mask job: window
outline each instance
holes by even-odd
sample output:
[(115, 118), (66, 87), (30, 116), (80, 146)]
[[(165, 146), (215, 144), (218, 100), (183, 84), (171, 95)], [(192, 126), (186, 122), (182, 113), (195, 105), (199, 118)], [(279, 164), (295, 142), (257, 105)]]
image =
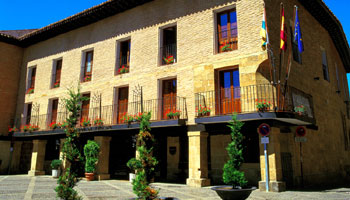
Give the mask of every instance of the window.
[(220, 53), (235, 50), (238, 48), (238, 40), (237, 21), (236, 10), (235, 9), (222, 12), (217, 14), (217, 35), (218, 47), (217, 52)]
[(161, 30), (161, 46), (160, 50), (161, 56), (161, 65), (166, 65), (176, 63), (177, 55), (177, 43), (176, 34), (177, 36), (176, 29), (177, 29), (176, 26), (172, 26), (174, 27), (165, 28)]
[(337, 64), (335, 64), (336, 72), (337, 87), (337, 91), (336, 91), (339, 95), (341, 91), (340, 90), (340, 84), (339, 75), (338, 68)]
[(86, 82), (91, 81), (92, 75), (93, 59), (93, 52), (92, 50), (84, 53), (84, 58), (83, 56), (84, 63), (82, 67), (84, 68), (82, 70), (83, 72), (82, 82)]
[(62, 59), (54, 61), (54, 66), (52, 72), (53, 70), (52, 79), (51, 88), (56, 88), (60, 87), (61, 72), (62, 66)]
[(26, 94), (30, 94), (34, 93), (35, 82), (36, 72), (36, 67), (33, 67), (29, 68), (28, 78), (27, 87)]
[(116, 70), (116, 74), (119, 74), (128, 73), (130, 68), (130, 54), (131, 40), (127, 40), (127, 41), (120, 42), (118, 46), (119, 50), (118, 48), (119, 55)]
[(299, 62), (297, 63), (302, 64), (302, 59), (301, 54), (298, 49), (298, 41), (294, 39), (294, 33), (292, 27), (290, 27), (291, 34), (291, 38), (293, 57), (294, 61)]
[(330, 81), (328, 68), (327, 59), (326, 51), (324, 50), (322, 50), (322, 66), (324, 78), (324, 80)]
[(90, 98), (90, 93), (86, 93), (88, 94), (83, 94), (83, 97), (85, 97), (89, 99), (82, 102), (81, 117), (81, 121), (88, 120), (89, 120), (89, 114)]

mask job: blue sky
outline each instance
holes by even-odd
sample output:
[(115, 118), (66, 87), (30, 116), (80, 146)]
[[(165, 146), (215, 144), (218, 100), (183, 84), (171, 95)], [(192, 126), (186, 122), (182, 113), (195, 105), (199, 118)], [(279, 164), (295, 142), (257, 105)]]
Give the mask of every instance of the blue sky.
[[(0, 30), (8, 30), (25, 29), (40, 28), (65, 18), (106, 1), (107, 0), (2, 0), (0, 8)], [(348, 8), (350, 7), (350, 0), (323, 0), (325, 2), (341, 22), (346, 35), (349, 41), (350, 35), (350, 13)], [(350, 79), (350, 74), (348, 74), (348, 83)]]

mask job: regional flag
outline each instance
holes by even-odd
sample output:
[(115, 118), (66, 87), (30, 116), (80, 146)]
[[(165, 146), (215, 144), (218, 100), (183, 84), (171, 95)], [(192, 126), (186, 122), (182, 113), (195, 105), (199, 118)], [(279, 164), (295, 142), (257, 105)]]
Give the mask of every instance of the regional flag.
[(262, 49), (265, 50), (267, 45), (269, 42), (268, 34), (267, 32), (266, 17), (265, 8), (264, 10), (262, 22), (262, 26), (260, 31), (260, 35), (262, 40)]
[(282, 4), (281, 11), (281, 23), (280, 38), (281, 38), (280, 45), (280, 50), (286, 51), (287, 47), (286, 49), (287, 44), (286, 46), (287, 37), (285, 31), (286, 30), (285, 27), (285, 19), (284, 8)]
[(297, 41), (298, 43), (298, 49), (301, 54), (304, 50), (302, 36), (301, 34), (300, 23), (298, 15), (298, 7), (296, 7), (295, 23), (294, 36), (294, 41)]

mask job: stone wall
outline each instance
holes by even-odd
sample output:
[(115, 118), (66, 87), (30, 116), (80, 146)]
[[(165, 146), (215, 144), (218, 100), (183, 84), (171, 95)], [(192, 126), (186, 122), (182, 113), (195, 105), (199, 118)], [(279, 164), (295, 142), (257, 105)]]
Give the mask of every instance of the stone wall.
[(1, 79), (0, 86), (0, 109), (1, 113), (0, 118), (0, 135), (4, 136), (8, 134), (8, 126), (12, 126), (14, 122), (16, 103), (17, 94), (19, 83), (19, 75), (22, 62), (23, 49), (19, 47), (1, 42), (0, 43), (0, 81)]
[[(302, 144), (303, 164), (304, 181), (306, 185), (328, 182), (330, 179), (335, 180), (340, 177), (345, 177), (345, 168), (349, 167), (350, 159), (350, 151), (345, 149), (345, 145), (341, 115), (347, 113), (346, 106), (344, 100), (348, 99), (348, 89), (345, 69), (343, 64), (332, 40), (326, 29), (320, 25), (318, 21), (309, 13), (305, 9), (298, 1), (294, 0), (290, 1), (283, 0), (288, 35), (287, 36), (288, 45), (290, 45), (291, 37), (290, 26), (294, 26), (292, 18), (294, 5), (299, 6), (299, 16), (305, 51), (302, 54), (302, 65), (293, 60), (289, 81), (289, 85), (297, 88), (308, 94), (312, 94), (314, 113), (318, 130), (307, 129), (307, 142)], [(279, 47), (280, 22), (279, 15), (280, 2), (266, 0), (267, 21), (270, 32), (269, 36), (272, 46), (275, 51), (276, 61), (278, 67), (279, 59), (278, 49)], [(296, 182), (300, 182), (300, 144), (294, 141), (295, 131), (295, 127), (292, 127), (290, 133), (279, 138), (281, 145), (281, 152), (292, 152), (293, 171), (295, 176)], [(324, 80), (322, 66), (322, 50), (326, 50), (329, 71), (330, 81)], [(336, 72), (336, 66), (338, 66), (340, 93), (337, 93), (338, 88)], [(284, 83), (285, 67), (282, 70), (282, 75), (281, 82)], [(346, 134), (349, 134), (349, 120), (347, 119), (347, 123)], [(285, 63), (287, 63), (288, 52), (285, 56)], [(318, 76), (320, 80), (315, 80)]]

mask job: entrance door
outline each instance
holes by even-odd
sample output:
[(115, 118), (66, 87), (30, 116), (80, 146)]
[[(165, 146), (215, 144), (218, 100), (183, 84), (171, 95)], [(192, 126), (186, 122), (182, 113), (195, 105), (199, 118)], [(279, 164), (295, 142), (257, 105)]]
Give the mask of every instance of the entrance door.
[(239, 73), (239, 70), (237, 69), (233, 69), (229, 70), (221, 71), (219, 75), (219, 79), (220, 83), (218, 96), (219, 102), (219, 113), (222, 114), (231, 114), (235, 112), (240, 114), (241, 110), (240, 91)]
[(169, 112), (177, 110), (176, 109), (176, 101), (177, 91), (176, 86), (177, 88), (177, 83), (176, 79), (172, 79), (168, 80), (164, 80), (162, 84), (163, 88), (162, 91), (162, 119), (167, 119), (167, 118), (166, 114)]
[(128, 113), (128, 87), (122, 87), (124, 88), (119, 88), (118, 91), (117, 112), (117, 120), (118, 124), (122, 123), (122, 119), (124, 115)]

